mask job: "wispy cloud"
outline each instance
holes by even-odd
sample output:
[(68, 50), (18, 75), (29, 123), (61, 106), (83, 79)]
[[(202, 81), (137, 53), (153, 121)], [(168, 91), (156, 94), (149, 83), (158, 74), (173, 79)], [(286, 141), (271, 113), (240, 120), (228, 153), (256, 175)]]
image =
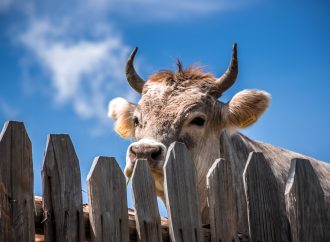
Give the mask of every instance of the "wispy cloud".
[[(76, 0), (70, 0), (63, 2), (44, 1), (37, 5), (34, 0), (27, 0), (13, 5), (19, 8), (25, 13), (26, 25), (21, 27), (19, 31), (15, 32), (14, 38), (28, 50), (23, 62), (23, 76), (29, 78), (29, 67), (31, 60), (35, 60), (37, 64), (46, 75), (38, 89), (46, 90), (47, 95), (50, 95), (55, 105), (72, 105), (74, 112), (81, 118), (91, 118), (98, 121), (97, 129), (92, 130), (96, 135), (104, 125), (108, 125), (106, 105), (109, 99), (115, 96), (125, 96), (132, 101), (138, 96), (125, 84), (124, 70), (125, 62), (131, 48), (124, 43), (115, 26), (116, 16), (147, 20), (157, 19), (166, 20), (184, 16), (192, 16), (201, 15), (222, 10), (227, 10), (244, 4), (242, 0), (234, 0), (230, 2), (222, 0), (184, 0), (180, 1), (172, 0), (165, 1), (151, 0), (89, 0), (83, 4)], [(4, 0), (9, 7), (12, 0)], [(24, 85), (29, 89), (34, 85)]]
[(184, 17), (189, 18), (193, 16), (219, 12), (222, 11), (226, 11), (249, 4), (254, 0), (245, 1), (239, 0), (234, 0), (230, 1), (224, 0), (179, 0), (181, 1), (173, 0), (169, 0), (165, 1), (161, 0), (88, 0), (90, 6), (93, 6), (93, 9), (98, 12), (115, 13), (119, 15), (125, 15), (137, 19), (158, 19), (173, 20)]
[(82, 118), (97, 118), (101, 125), (108, 123), (106, 116), (106, 104), (110, 96), (126, 93), (126, 95), (131, 96), (129, 89), (124, 91), (118, 89), (124, 81), (124, 68), (126, 59), (129, 52), (130, 48), (123, 43), (120, 37), (109, 28), (103, 31), (103, 36), (97, 39), (89, 40), (85, 38), (79, 38), (77, 41), (70, 33), (70, 29), (66, 26), (54, 26), (49, 21), (43, 20), (32, 20), (27, 29), (19, 38), (20, 42), (35, 56), (39, 64), (49, 75), (51, 81), (52, 91), (50, 92), (55, 103), (61, 105), (68, 103), (72, 104), (75, 112)]

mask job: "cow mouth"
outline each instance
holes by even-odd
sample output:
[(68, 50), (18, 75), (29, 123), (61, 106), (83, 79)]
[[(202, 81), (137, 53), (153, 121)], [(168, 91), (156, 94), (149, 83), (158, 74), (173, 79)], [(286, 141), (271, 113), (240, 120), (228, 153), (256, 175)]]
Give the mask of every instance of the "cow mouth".
[[(154, 177), (154, 178), (159, 177), (163, 178), (163, 167), (159, 167), (159, 166), (154, 164), (148, 160), (148, 163), (151, 173)], [(124, 172), (126, 176), (126, 177), (131, 178), (134, 170), (135, 165), (137, 161), (131, 162), (132, 161), (128, 161), (126, 164), (126, 166)]]

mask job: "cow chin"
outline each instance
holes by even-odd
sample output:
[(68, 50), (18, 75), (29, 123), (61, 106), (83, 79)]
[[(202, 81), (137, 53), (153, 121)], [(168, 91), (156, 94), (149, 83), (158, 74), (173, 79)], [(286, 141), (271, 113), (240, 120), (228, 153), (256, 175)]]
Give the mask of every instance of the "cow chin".
[(152, 174), (155, 182), (155, 186), (157, 194), (163, 201), (165, 200), (164, 191), (164, 179), (163, 170), (158, 170), (160, 169), (154, 170), (156, 169), (151, 169)]

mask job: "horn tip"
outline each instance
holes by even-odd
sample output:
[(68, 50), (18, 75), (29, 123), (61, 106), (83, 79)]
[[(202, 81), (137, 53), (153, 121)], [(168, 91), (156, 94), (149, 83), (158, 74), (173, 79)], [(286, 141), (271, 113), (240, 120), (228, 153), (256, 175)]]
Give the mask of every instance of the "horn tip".
[(237, 61), (237, 43), (234, 43), (232, 49), (232, 58), (236, 59)]
[(131, 53), (129, 59), (129, 60), (133, 60), (138, 50), (138, 47), (135, 47)]
[(235, 42), (232, 47), (234, 53), (235, 52), (236, 54), (237, 50), (237, 43)]

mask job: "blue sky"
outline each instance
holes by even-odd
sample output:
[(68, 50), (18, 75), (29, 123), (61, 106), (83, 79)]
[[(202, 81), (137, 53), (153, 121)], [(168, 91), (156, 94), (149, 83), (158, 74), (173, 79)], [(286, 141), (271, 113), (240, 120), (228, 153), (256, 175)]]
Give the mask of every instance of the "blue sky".
[(207, 71), (220, 75), (227, 67), (231, 53), (231, 44), (238, 42), (240, 72), (237, 83), (221, 98), (226, 102), (241, 89), (256, 88), (265, 90), (272, 95), (271, 106), (257, 124), (243, 131), (249, 137), (289, 149), (326, 161), (330, 161), (329, 143), (330, 131), (330, 111), (329, 107), (330, 73), (330, 5), (328, 1), (316, 0), (304, 1), (218, 0), (163, 1), (149, 0), (101, 0), (69, 1), (0, 0), (0, 125), (7, 120), (23, 120), (33, 145), (33, 153), (35, 177), (35, 193), (41, 195), (41, 168), (47, 135), (51, 133), (66, 133), (70, 134), (80, 161), (83, 187), (86, 191), (86, 177), (94, 158), (99, 155), (114, 156), (123, 169), (126, 149), (130, 141), (119, 138), (112, 129), (113, 123), (107, 117), (107, 104), (110, 99), (120, 96), (136, 102), (139, 97), (127, 84), (124, 74), (124, 67), (128, 54), (136, 45), (140, 49), (135, 63), (141, 75), (145, 78), (159, 69), (175, 69), (175, 58), (180, 58), (186, 66), (196, 63), (206, 67)]

